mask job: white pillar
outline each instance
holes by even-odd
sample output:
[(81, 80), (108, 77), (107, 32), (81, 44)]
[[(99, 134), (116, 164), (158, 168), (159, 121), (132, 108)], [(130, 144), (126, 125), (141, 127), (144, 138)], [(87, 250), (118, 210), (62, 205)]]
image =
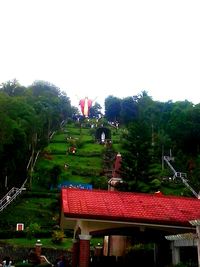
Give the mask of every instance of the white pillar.
[(200, 267), (200, 225), (198, 225), (196, 226), (197, 238), (197, 245), (198, 259), (198, 267)]
[(175, 265), (179, 264), (180, 262), (180, 248), (175, 246), (174, 245), (174, 241), (171, 242), (172, 254), (172, 264)]

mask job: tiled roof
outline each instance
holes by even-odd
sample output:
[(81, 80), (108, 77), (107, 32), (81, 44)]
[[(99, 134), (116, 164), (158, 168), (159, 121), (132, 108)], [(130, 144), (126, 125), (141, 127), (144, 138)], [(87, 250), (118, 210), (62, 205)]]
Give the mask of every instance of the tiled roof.
[(66, 217), (106, 220), (116, 220), (124, 222), (156, 223), (174, 225), (190, 225), (189, 220), (200, 219), (200, 200), (195, 198), (171, 196), (156, 194), (152, 194), (136, 193), (115, 191), (97, 190), (89, 190), (68, 188), (64, 188), (62, 191), (62, 209)]

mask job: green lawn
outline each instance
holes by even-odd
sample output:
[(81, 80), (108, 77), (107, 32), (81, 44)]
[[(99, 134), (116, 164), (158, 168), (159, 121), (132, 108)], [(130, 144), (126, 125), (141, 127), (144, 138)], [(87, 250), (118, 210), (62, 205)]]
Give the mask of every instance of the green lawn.
[(78, 136), (79, 137), (81, 132), (83, 132), (83, 129), (79, 130), (81, 129), (77, 127), (74, 127), (74, 125), (70, 125), (69, 127), (67, 124), (66, 129), (65, 131), (64, 129), (65, 134), (67, 129), (67, 137), (71, 137), (73, 138)]
[(10, 229), (14, 230), (17, 223), (24, 223), (25, 228), (29, 226), (32, 223), (38, 223), (42, 227), (51, 229), (51, 227), (58, 223), (57, 220), (59, 212), (59, 199), (58, 194), (54, 194), (47, 197), (39, 197), (39, 195), (30, 194), (30, 196), (26, 196), (25, 192), (24, 196), (20, 196), (14, 203), (9, 206), (9, 208), (4, 210), (0, 219), (0, 225), (4, 225), (4, 229)]
[[(76, 155), (67, 155), (69, 156), (63, 155), (57, 155), (52, 157), (52, 160), (42, 159), (39, 160), (37, 164), (37, 168), (40, 169), (50, 169), (55, 165), (59, 165), (62, 169), (63, 174), (66, 173), (71, 173), (74, 171), (72, 170), (78, 169), (87, 170), (87, 173), (90, 169), (92, 174), (94, 171), (98, 172), (101, 170), (102, 164), (102, 159), (99, 157), (94, 157), (96, 156), (90, 157), (82, 157), (84, 156), (79, 157)], [(64, 165), (66, 162), (69, 166), (68, 169), (64, 169)]]
[(40, 158), (37, 163), (36, 168), (37, 169), (41, 169), (39, 168), (45, 169), (49, 169), (53, 167), (55, 165), (61, 165), (59, 166), (64, 167), (65, 162), (66, 164), (67, 156), (65, 155), (53, 155), (51, 160), (50, 158), (49, 160), (44, 158)]
[(47, 148), (48, 151), (53, 151), (51, 152), (56, 151), (61, 151), (62, 153), (66, 153), (67, 150), (69, 146), (70, 145), (66, 143), (68, 142), (64, 142), (62, 143), (50, 143)]
[(87, 168), (89, 167), (95, 169), (101, 169), (102, 159), (98, 157), (87, 157), (87, 155), (84, 157), (79, 157), (75, 155), (69, 155), (66, 157), (66, 161), (69, 165), (69, 169), (72, 168), (80, 168), (78, 167)]
[(91, 143), (86, 143), (80, 148), (78, 148), (78, 151), (82, 152), (86, 152), (85, 153), (87, 157), (87, 153), (92, 152), (102, 152), (104, 150), (104, 146), (100, 145), (101, 144)]
[[(41, 238), (40, 240), (42, 244), (42, 247), (46, 248), (63, 249), (68, 249), (72, 247), (72, 238), (64, 238), (63, 242), (60, 244), (54, 244), (51, 239), (52, 238)], [(17, 246), (22, 247), (34, 247), (37, 240), (36, 238), (31, 239), (23, 238), (14, 238), (10, 239), (0, 239), (1, 243), (5, 243), (5, 244)]]
[[(103, 168), (103, 153), (105, 149), (104, 145), (101, 145), (94, 142), (94, 129), (88, 128), (80, 128), (73, 124), (68, 125), (53, 136), (52, 141), (45, 149), (46, 153), (41, 153), (36, 163), (32, 177), (31, 192), (26, 192), (31, 194), (35, 192), (38, 194), (31, 197), (24, 197), (20, 196), (14, 203), (4, 210), (0, 219), (0, 224), (7, 230), (15, 230), (16, 226), (16, 223), (24, 223), (25, 228), (32, 223), (37, 223), (41, 226), (41, 230), (47, 229), (51, 230), (53, 226), (59, 224), (58, 218), (60, 206), (59, 205), (58, 200), (53, 197), (40, 197), (40, 193), (47, 194), (50, 192), (56, 192), (55, 186), (52, 191), (49, 191), (53, 184), (51, 174), (53, 168), (57, 165), (61, 167), (61, 173), (57, 178), (57, 183), (59, 184), (64, 181), (92, 184), (94, 188), (104, 188), (107, 182), (106, 177), (103, 176), (102, 166)], [(66, 137), (71, 137), (69, 136), (77, 138), (77, 150), (75, 155), (66, 152), (67, 148), (70, 144), (66, 142)], [(62, 152), (62, 154), (51, 154), (51, 151)], [(119, 137), (117, 133), (115, 135), (115, 141)], [(66, 163), (69, 164), (67, 168), (64, 167)]]
[(67, 134), (64, 132), (60, 132), (60, 131), (56, 133), (53, 137), (51, 141), (60, 142), (61, 140), (61, 142), (66, 140)]
[[(45, 170), (50, 170), (56, 165), (60, 165), (62, 172), (58, 178), (59, 183), (63, 181), (68, 181), (86, 183), (91, 183), (92, 181), (99, 180), (102, 173), (103, 161), (103, 153), (105, 150), (105, 146), (94, 142), (94, 135), (95, 129), (88, 128), (82, 127), (81, 129), (79, 125), (70, 124), (65, 126), (63, 130), (54, 135), (52, 141), (45, 150), (49, 152), (49, 158), (39, 158), (37, 162), (35, 170), (39, 169), (41, 170), (38, 176), (39, 180), (43, 179), (43, 172), (45, 176)], [(115, 129), (111, 129), (113, 141), (113, 145), (115, 152), (122, 151), (119, 141), (120, 140), (121, 132)], [(71, 145), (70, 143), (72, 139), (65, 141), (67, 137), (75, 138), (77, 141), (77, 149), (75, 155), (69, 153), (68, 149)], [(69, 165), (65, 168), (65, 164)], [(59, 141), (57, 143), (53, 141)]]

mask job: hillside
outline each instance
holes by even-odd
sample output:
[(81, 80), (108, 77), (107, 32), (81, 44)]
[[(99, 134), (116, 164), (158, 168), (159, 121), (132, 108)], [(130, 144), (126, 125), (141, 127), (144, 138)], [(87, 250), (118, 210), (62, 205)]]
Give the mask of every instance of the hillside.
[[(33, 185), (34, 189), (38, 189), (42, 187), (46, 189), (56, 189), (58, 185), (66, 181), (70, 182), (79, 183), (92, 184), (94, 188), (100, 187), (96, 185), (97, 181), (101, 180), (101, 187), (104, 187), (103, 184), (105, 180), (107, 183), (107, 175), (105, 163), (105, 156), (108, 151), (115, 155), (119, 148), (120, 138), (120, 132), (117, 132), (109, 127), (111, 132), (113, 145), (109, 147), (99, 143), (95, 138), (95, 133), (97, 128), (91, 128), (91, 125), (95, 125), (91, 119), (91, 122), (77, 123), (69, 123), (54, 135), (50, 143), (41, 154), (34, 171), (34, 183)], [(113, 156), (110, 160), (110, 169), (112, 169), (113, 160)], [(101, 122), (99, 122), (97, 127), (101, 126)], [(73, 154), (73, 149), (75, 150)]]
[[(115, 156), (118, 151), (125, 152), (121, 146), (123, 129), (112, 127), (103, 121), (86, 120), (82, 122), (75, 122), (71, 121), (64, 125), (59, 131), (55, 133), (47, 147), (41, 152), (35, 166), (34, 171), (31, 175), (31, 179), (27, 186), (27, 190), (13, 203), (4, 210), (0, 219), (0, 225), (2, 230), (15, 231), (16, 223), (24, 223), (25, 228), (35, 223), (39, 225), (43, 234), (48, 236), (55, 226), (59, 224), (60, 198), (60, 189), (61, 185), (96, 188), (107, 189), (107, 183), (112, 174), (112, 170)], [(184, 185), (176, 182), (170, 183), (167, 181), (162, 181), (159, 189), (166, 194), (173, 194), (180, 195), (184, 192), (188, 193)], [(110, 141), (107, 145), (100, 141), (97, 135), (98, 129), (105, 128), (109, 129)]]
[[(24, 223), (25, 228), (31, 224), (36, 223), (40, 226), (42, 230), (47, 231), (52, 230), (54, 226), (59, 223), (59, 211), (60, 207), (59, 198), (59, 185), (68, 182), (78, 186), (82, 185), (90, 185), (94, 188), (98, 188), (107, 189), (107, 182), (111, 175), (113, 163), (116, 152), (122, 149), (120, 145), (120, 131), (107, 125), (111, 132), (112, 140), (112, 146), (105, 146), (105, 144), (101, 144), (95, 139), (96, 127), (102, 127), (101, 120), (93, 129), (90, 124), (94, 125), (94, 121), (80, 123), (72, 122), (65, 125), (53, 136), (48, 146), (41, 153), (36, 163), (30, 184), (27, 184), (27, 190), (13, 203), (5, 210), (2, 213), (0, 220), (1, 229), (13, 230), (14, 232), (17, 223)], [(72, 148), (76, 148), (76, 152), (72, 153)]]

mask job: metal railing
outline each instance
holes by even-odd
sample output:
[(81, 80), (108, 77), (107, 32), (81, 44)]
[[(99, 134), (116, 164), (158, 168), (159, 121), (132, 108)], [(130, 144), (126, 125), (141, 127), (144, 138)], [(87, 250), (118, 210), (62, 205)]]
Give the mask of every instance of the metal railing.
[(27, 179), (26, 179), (20, 188), (16, 188), (16, 187), (11, 188), (11, 190), (5, 195), (4, 196), (0, 201), (0, 211), (3, 211), (9, 204), (13, 202), (13, 200), (15, 200), (17, 196), (23, 192), (23, 191), (27, 189), (24, 187), (27, 181)]
[[(4, 210), (7, 206), (15, 200), (17, 196), (21, 194), (25, 189), (26, 191), (25, 185), (27, 181), (27, 178), (19, 189), (15, 187), (11, 188), (9, 192), (5, 195), (4, 195), (2, 199), (0, 199), (0, 212)], [(41, 150), (37, 151), (35, 159), (34, 159), (32, 154), (27, 165), (27, 171), (31, 165), (31, 170), (32, 172), (35, 165), (40, 152), (40, 151)], [(55, 133), (55, 131), (50, 133), (50, 139), (52, 138)], [(64, 121), (62, 121), (61, 125), (64, 124)]]
[(200, 199), (200, 194), (195, 191), (189, 184), (187, 180), (187, 175), (186, 173), (178, 172), (174, 169), (170, 162), (170, 160), (174, 160), (174, 158), (173, 157), (165, 156), (164, 155), (164, 160), (168, 165), (173, 172), (174, 176), (173, 174), (173, 179), (180, 178), (183, 183), (195, 196), (196, 197), (199, 199)]

